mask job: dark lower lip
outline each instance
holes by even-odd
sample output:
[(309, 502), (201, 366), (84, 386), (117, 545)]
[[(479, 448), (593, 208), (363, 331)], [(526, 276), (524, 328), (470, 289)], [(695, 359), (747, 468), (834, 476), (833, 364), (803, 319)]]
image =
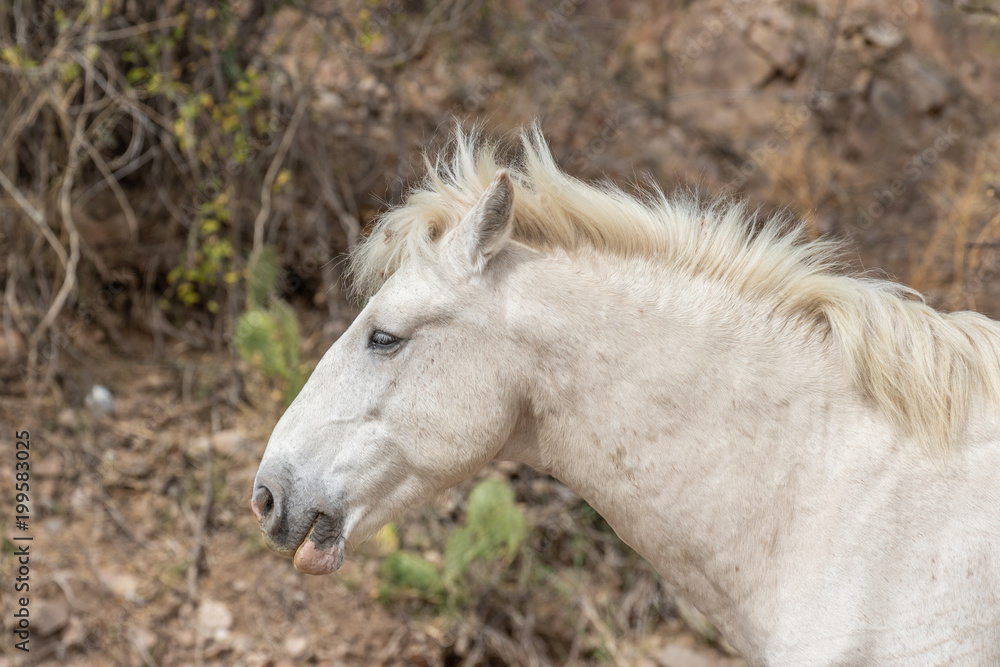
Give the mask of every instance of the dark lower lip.
[(267, 548), (281, 556), (286, 557), (292, 557), (297, 549), (300, 543), (291, 548), (286, 547), (276, 544), (267, 534), (262, 531), (263, 539)]
[[(321, 514), (317, 511), (309, 523), (307, 528), (295, 542), (290, 545), (287, 541), (283, 540), (281, 544), (277, 543), (269, 533), (261, 527), (261, 533), (266, 546), (271, 550), (282, 556), (291, 558), (302, 544), (309, 536), (312, 532)], [(282, 537), (288, 536), (286, 532)]]
[(291, 558), (307, 540), (313, 541), (318, 549), (327, 549), (340, 539), (343, 532), (344, 522), (344, 513), (339, 513), (335, 515), (323, 512), (317, 511), (300, 539), (290, 547), (276, 544), (266, 532), (262, 531), (265, 543), (268, 548), (282, 556)]
[(344, 527), (344, 514), (341, 512), (334, 515), (326, 513), (318, 512), (310, 528), (307, 532), (303, 542), (307, 539), (315, 543), (316, 547), (320, 549), (324, 549), (328, 548), (341, 539)]

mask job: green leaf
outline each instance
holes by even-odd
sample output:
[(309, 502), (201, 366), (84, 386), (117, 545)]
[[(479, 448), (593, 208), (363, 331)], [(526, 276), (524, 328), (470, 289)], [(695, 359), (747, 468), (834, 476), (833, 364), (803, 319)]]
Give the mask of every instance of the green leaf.
[(247, 291), (249, 308), (261, 308), (267, 302), (276, 286), (278, 274), (278, 264), (275, 250), (270, 247), (263, 247), (251, 254), (247, 266)]
[(235, 348), (242, 358), (261, 369), (267, 374), (284, 377), (287, 371), (283, 350), (278, 342), (279, 338), (278, 327), (274, 319), (268, 312), (256, 308), (244, 313), (238, 318), (235, 333)]
[(476, 557), (476, 544), (472, 532), (466, 528), (461, 528), (453, 531), (449, 536), (446, 544), (444, 556), (444, 575), (446, 581), (453, 582), (461, 578), (465, 573), (469, 565)]
[(405, 551), (397, 551), (384, 558), (380, 565), (379, 572), (383, 585), (379, 595), (384, 598), (394, 597), (394, 589), (401, 589), (418, 593), (422, 597), (431, 600), (439, 600), (443, 592), (443, 584), (440, 574), (433, 564), (417, 554)]
[(512, 557), (520, 547), (527, 535), (527, 523), (523, 511), (514, 504), (513, 490), (508, 484), (494, 480), (485, 480), (476, 486), (470, 494), (468, 508), (467, 525), (475, 535), (481, 546), (480, 555), (484, 557), (501, 556), (505, 558)]
[(291, 306), (281, 299), (273, 301), (268, 311), (275, 322), (278, 338), (278, 342), (281, 347), (287, 372), (286, 376), (290, 375), (292, 370), (299, 367), (299, 332), (296, 316)]

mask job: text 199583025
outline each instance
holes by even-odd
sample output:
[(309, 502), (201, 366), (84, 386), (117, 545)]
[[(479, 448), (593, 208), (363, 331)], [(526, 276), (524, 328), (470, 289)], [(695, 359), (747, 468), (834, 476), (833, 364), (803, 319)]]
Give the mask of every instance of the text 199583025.
[(16, 563), (16, 570), (13, 578), (14, 596), (14, 647), (20, 650), (29, 651), (30, 627), (29, 593), (30, 589), (30, 544), (32, 537), (28, 533), (31, 516), (30, 511), (30, 435), (28, 430), (15, 431), (16, 445), (15, 449), (14, 492), (14, 556)]

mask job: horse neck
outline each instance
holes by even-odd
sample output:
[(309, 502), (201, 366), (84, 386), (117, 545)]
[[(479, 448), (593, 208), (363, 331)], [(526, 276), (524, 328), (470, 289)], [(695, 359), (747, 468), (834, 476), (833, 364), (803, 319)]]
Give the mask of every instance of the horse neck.
[(521, 460), (554, 475), (576, 491), (606, 518), (622, 539), (647, 558), (672, 585), (723, 626), (731, 641), (741, 639), (742, 650), (752, 650), (748, 637), (765, 635), (765, 628), (748, 627), (752, 607), (758, 611), (778, 573), (773, 566), (790, 519), (791, 500), (827, 484), (818, 461), (847, 437), (838, 429), (859, 402), (822, 337), (808, 332), (802, 324), (778, 319), (770, 309), (711, 282), (642, 263), (592, 258), (582, 266), (565, 259), (540, 263), (522, 276), (521, 295), (516, 309), (527, 336), (535, 335), (537, 380), (531, 390), (531, 406), (501, 457)]

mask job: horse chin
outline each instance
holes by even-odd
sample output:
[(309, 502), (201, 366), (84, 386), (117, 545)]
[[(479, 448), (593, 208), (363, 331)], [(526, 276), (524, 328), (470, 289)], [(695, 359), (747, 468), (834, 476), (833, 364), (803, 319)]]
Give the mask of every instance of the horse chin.
[(320, 512), (302, 543), (298, 547), (294, 554), (293, 562), (296, 569), (303, 573), (317, 575), (329, 574), (339, 569), (343, 563), (345, 552), (345, 538), (343, 532), (343, 516), (331, 516)]

